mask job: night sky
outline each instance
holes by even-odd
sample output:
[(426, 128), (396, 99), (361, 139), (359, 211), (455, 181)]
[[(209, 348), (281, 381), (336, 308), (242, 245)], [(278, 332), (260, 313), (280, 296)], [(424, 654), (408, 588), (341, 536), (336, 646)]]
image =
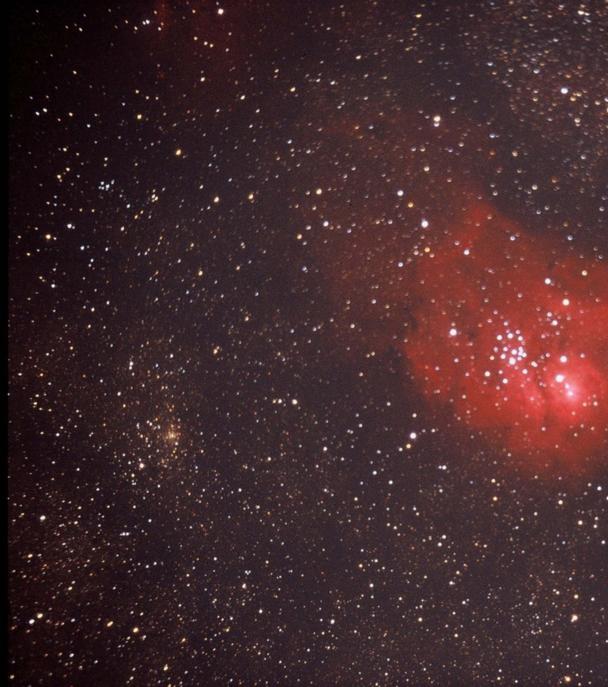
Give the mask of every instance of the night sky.
[(608, 534), (608, 3), (604, 1), (513, 0), (441, 1), (151, 0), (125, 3), (17, 3), (10, 12), (9, 405), (9, 684), (23, 686), (344, 686), (608, 685)]

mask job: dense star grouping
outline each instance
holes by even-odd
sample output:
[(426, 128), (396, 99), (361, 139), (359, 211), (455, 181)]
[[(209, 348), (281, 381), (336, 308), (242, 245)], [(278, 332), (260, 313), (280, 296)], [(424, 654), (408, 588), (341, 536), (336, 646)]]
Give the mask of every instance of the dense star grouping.
[(606, 685), (606, 453), (608, 449), (608, 281), (606, 223), (608, 200), (608, 9), (604, 3), (539, 1), (286, 3), (272, 0), (229, 2), (156, 1), (121, 4), (22, 4), (11, 13), (10, 351), (9, 465), (10, 685), (505, 685)]

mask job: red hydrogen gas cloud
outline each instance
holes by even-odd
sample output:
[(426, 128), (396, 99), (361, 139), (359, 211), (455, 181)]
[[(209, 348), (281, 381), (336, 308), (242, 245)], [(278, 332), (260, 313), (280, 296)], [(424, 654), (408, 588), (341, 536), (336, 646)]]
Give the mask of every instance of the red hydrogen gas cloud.
[(476, 200), (435, 244), (425, 249), (415, 263), (409, 290), (414, 322), (402, 347), (414, 379), (431, 403), (450, 406), (458, 421), (482, 432), (491, 443), (498, 445), (536, 467), (550, 459), (576, 470), (608, 444), (608, 268), (600, 263), (573, 255), (523, 231), (488, 204)]
[[(420, 391), (443, 419), (446, 408), (457, 421), (443, 423), (443, 430), (465, 427), (481, 435), (494, 452), (537, 471), (547, 466), (574, 473), (595, 465), (608, 455), (608, 268), (596, 250), (580, 256), (572, 243), (554, 233), (534, 234), (505, 216), (484, 197), (479, 181), (497, 155), (490, 131), (454, 116), (438, 127), (426, 116), (407, 111), (379, 118), (362, 106), (361, 111), (322, 123), (327, 153), (335, 157), (336, 164), (308, 170), (303, 179), (314, 178), (316, 186), (292, 200), (303, 214), (302, 246), (310, 232), (312, 248), (335, 308), (334, 329), (340, 356), (370, 357), (399, 347), (409, 373), (406, 389)], [(307, 112), (301, 130), (317, 131), (307, 124), (315, 113)], [(314, 151), (313, 138), (302, 142)]]

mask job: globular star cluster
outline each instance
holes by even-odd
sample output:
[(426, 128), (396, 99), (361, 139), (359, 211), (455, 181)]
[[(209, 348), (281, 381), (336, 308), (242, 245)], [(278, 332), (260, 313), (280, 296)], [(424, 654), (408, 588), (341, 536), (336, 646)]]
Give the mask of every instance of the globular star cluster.
[(23, 3), (11, 10), (9, 310), (9, 674), (11, 685), (465, 686), (608, 685), (608, 563), (606, 531), (608, 428), (608, 6), (604, 2), (543, 0), (288, 2), (277, 0), (152, 0), (133, 3)]

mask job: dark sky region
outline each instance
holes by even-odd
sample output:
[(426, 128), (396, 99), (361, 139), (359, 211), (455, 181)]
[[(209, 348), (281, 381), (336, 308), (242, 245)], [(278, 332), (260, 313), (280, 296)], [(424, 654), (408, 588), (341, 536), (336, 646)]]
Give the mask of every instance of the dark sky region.
[(608, 3), (546, 0), (418, 1), (152, 1), (14, 3), (10, 11), (9, 451), (9, 686), (205, 686), (209, 685), (351, 687), (608, 686), (608, 558), (606, 542), (608, 418)]

